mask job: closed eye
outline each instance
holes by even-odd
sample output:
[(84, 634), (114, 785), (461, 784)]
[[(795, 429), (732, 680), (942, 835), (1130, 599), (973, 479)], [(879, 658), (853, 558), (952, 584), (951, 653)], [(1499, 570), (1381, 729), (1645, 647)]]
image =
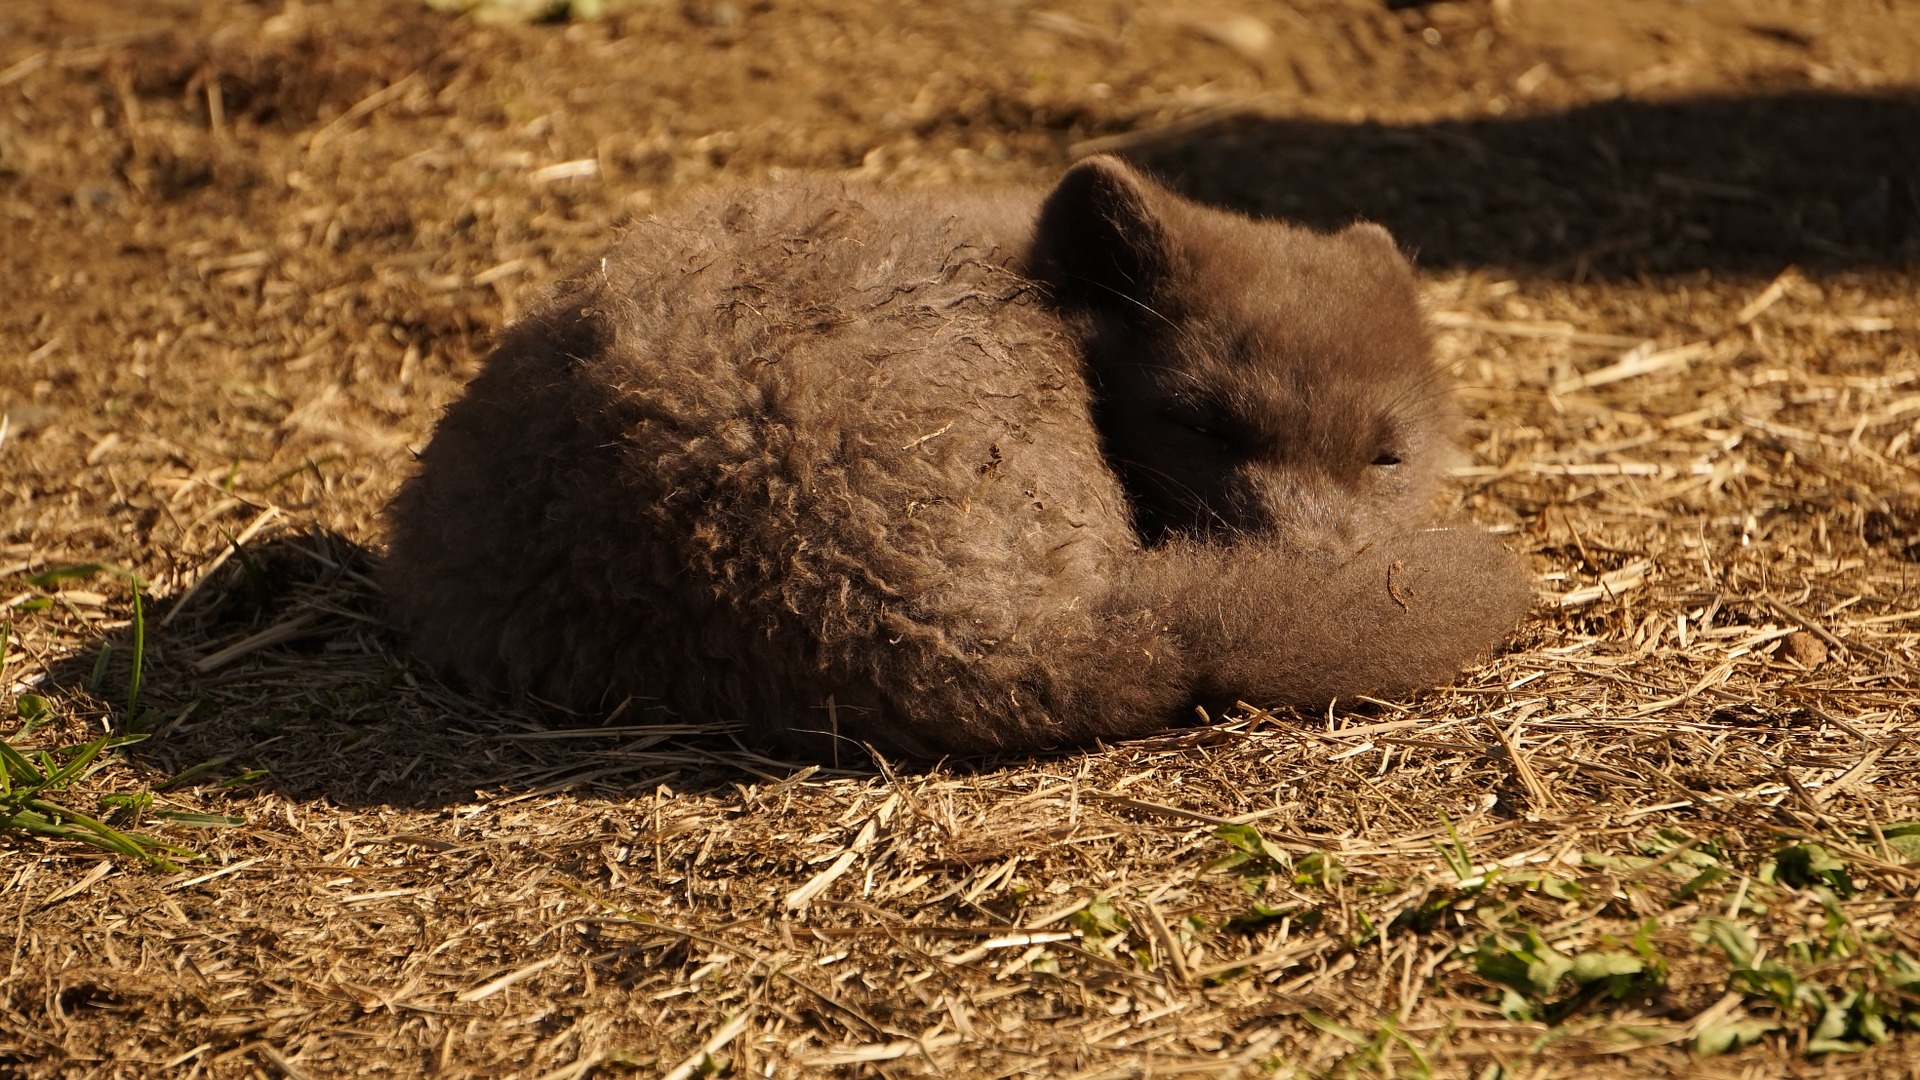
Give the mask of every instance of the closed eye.
[(1375, 466), (1386, 467), (1396, 466), (1402, 463), (1402, 459), (1398, 455), (1388, 452), (1383, 452), (1374, 459), (1371, 464)]
[(1202, 437), (1223, 443), (1228, 441), (1227, 437), (1219, 427), (1214, 426), (1212, 419), (1191, 408), (1175, 407), (1162, 414), (1167, 421)]

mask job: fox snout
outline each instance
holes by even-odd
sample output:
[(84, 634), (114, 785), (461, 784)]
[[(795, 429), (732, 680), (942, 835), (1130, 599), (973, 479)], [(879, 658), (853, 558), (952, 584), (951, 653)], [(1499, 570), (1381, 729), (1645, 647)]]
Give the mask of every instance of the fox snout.
[(1367, 539), (1406, 517), (1402, 509), (1323, 471), (1309, 468), (1248, 468), (1239, 479), (1233, 514), (1240, 531), (1273, 535), (1286, 546), (1337, 551), (1357, 550)]

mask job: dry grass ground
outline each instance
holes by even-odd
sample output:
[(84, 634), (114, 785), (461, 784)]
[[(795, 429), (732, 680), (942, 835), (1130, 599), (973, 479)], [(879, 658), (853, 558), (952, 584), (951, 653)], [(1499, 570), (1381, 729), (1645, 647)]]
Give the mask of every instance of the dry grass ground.
[[(407, 3), (70, 2), (0, 8), (0, 600), (7, 606), (0, 732), (44, 767), (103, 731), (144, 733), (52, 798), (199, 855), (175, 875), (73, 841), (0, 830), (0, 1075), (22, 1077), (916, 1075), (1912, 1076), (1920, 1059), (1920, 845), (1916, 685), (1920, 660), (1920, 12), (1896, 0), (1495, 0), (1394, 10), (1358, 0), (888, 4), (857, 0), (640, 4), (597, 24), (483, 28)], [(1324, 223), (1369, 215), (1419, 247), (1440, 344), (1475, 422), (1458, 499), (1530, 558), (1541, 600), (1509, 650), (1433, 694), (1303, 716), (1249, 709), (1221, 724), (1043, 761), (789, 763), (635, 703), (610, 718), (467, 701), (409, 666), (364, 572), (380, 546), (376, 512), (496, 327), (627, 218), (698, 187), (809, 168), (919, 185), (1045, 179), (1092, 147), (1120, 149), (1205, 199)], [(145, 580), (139, 627), (124, 577), (45, 572), (95, 562)]]

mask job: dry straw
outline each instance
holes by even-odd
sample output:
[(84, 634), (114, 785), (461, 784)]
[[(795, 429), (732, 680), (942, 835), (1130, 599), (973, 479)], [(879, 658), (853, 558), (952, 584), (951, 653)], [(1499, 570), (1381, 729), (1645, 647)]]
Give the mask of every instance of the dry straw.
[[(1136, 743), (1019, 762), (788, 761), (739, 742), (732, 725), (628, 700), (592, 717), (468, 699), (408, 665), (366, 574), (377, 509), (514, 298), (583, 260), (624, 214), (690, 188), (777, 168), (867, 166), (904, 182), (1047, 176), (1072, 140), (1152, 127), (1256, 92), (1199, 55), (1211, 38), (1118, 28), (1097, 5), (1066, 4), (1068, 23), (969, 11), (996, 45), (979, 53), (929, 4), (921, 41), (857, 4), (757, 41), (754, 64), (835, 64), (915, 105), (851, 121), (788, 89), (762, 101), (730, 51), (748, 34), (718, 5), (635, 9), (623, 37), (601, 27), (472, 30), (388, 5), (211, 6), (206, 27), (105, 27), (81, 41), (35, 14), (25, 43), (0, 45), (2, 205), (51, 216), (8, 266), (29, 313), (0, 323), (0, 600), (12, 629), (0, 663), (0, 729), (30, 756), (131, 726), (149, 734), (57, 797), (197, 854), (171, 875), (70, 842), (0, 830), (0, 1074), (41, 1076), (670, 1075), (1073, 1077), (1316, 1075), (1893, 1075), (1914, 1058), (1916, 841), (1920, 655), (1920, 317), (1907, 276), (1880, 268), (1567, 280), (1455, 269), (1428, 276), (1438, 345), (1473, 420), (1456, 499), (1526, 554), (1540, 584), (1535, 612), (1507, 651), (1430, 695), (1301, 714), (1254, 709)], [(1359, 70), (1404, 101), (1444, 99), (1438, 46), (1402, 63), (1400, 15), (1326, 6), (1289, 32), (1322, 103), (1362, 97)], [(143, 648), (133, 649), (132, 596), (119, 578), (28, 579), (80, 562), (133, 568), (150, 586)], [(993, 154), (943, 144), (958, 116), (998, 117)], [(685, 103), (677, 121), (648, 126), (647, 95)], [(1537, 69), (1497, 35), (1484, 65)], [(144, 661), (135, 716), (125, 706), (134, 652)], [(602, 98), (609, 72), (648, 90)]]

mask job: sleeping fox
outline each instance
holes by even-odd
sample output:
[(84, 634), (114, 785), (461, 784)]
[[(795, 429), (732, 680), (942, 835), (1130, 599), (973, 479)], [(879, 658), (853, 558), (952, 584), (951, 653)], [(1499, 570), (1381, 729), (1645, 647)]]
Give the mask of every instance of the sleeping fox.
[(1405, 692), (1440, 681), (1505, 638), (1528, 604), (1518, 561), (1485, 532), (1431, 518), (1458, 424), (1423, 328), (1411, 269), (1385, 230), (1364, 223), (1330, 235), (1188, 203), (1110, 157), (1075, 165), (1050, 192), (903, 193), (816, 179), (724, 193), (640, 223), (502, 338), (463, 397), (450, 407), (390, 509), (384, 583), (416, 656), (476, 689), (523, 691), (585, 711), (646, 697), (688, 716), (739, 721), (774, 739), (818, 749), (834, 737), (922, 755), (1030, 751), (1146, 734), (1234, 701), (1314, 706), (1337, 696)]

